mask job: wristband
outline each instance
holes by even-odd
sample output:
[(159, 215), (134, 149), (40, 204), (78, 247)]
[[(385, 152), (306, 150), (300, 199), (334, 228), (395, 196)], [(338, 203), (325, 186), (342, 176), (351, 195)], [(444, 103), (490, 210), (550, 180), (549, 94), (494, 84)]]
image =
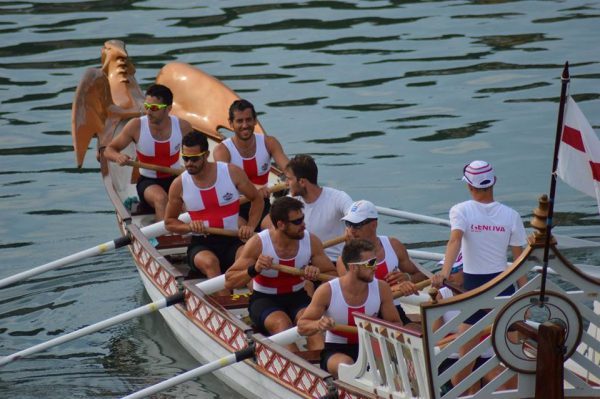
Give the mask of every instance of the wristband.
[(252, 278), (253, 278), (260, 274), (255, 268), (255, 265), (252, 265), (247, 268), (247, 274)]
[(405, 273), (408, 282), (412, 282), (412, 275), (409, 273)]

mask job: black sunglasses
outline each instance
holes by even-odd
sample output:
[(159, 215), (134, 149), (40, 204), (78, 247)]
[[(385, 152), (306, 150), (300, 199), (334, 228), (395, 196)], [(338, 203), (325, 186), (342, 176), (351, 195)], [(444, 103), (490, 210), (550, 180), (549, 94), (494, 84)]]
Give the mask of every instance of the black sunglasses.
[(353, 223), (349, 221), (345, 221), (345, 225), (347, 228), (360, 229), (365, 225), (369, 223), (375, 219), (366, 219), (358, 223)]
[(304, 215), (296, 219), (290, 220), (288, 220), (288, 224), (289, 223), (296, 225), (301, 225), (304, 221)]

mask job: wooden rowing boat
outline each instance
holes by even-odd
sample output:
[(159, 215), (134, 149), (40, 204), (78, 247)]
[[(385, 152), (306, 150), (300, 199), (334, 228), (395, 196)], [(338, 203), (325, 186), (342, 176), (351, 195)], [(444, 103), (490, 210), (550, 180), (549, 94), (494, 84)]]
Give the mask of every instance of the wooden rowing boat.
[[(536, 275), (512, 297), (497, 297), (506, 285), (531, 272), (540, 264), (543, 232), (532, 238), (524, 255), (499, 277), (477, 290), (436, 303), (425, 303), (418, 307), (424, 325), (421, 333), (366, 316), (357, 316), (360, 347), (359, 360), (353, 365), (340, 367), (340, 378), (336, 381), (312, 362), (309, 353), (292, 353), (258, 333), (245, 320), (247, 299), (243, 294), (225, 298), (210, 296), (204, 282), (186, 279), (188, 268), (184, 264), (187, 237), (169, 235), (158, 237), (158, 245), (152, 244), (140, 229), (152, 222), (153, 216), (125, 206), (136, 195), (132, 180), (136, 170), (131, 167), (121, 167), (101, 159), (102, 178), (122, 233), (131, 237), (129, 248), (146, 290), (153, 301), (184, 291), (185, 302), (161, 310), (161, 314), (181, 344), (201, 363), (207, 363), (255, 344), (255, 358), (242, 361), (215, 372), (220, 379), (248, 398), (316, 398), (337, 395), (343, 398), (372, 398), (455, 397), (494, 368), (502, 365), (504, 371), (472, 397), (533, 397), (536, 375), (531, 373), (532, 345), (525, 352), (523, 343), (507, 343), (506, 337), (513, 323), (524, 318), (524, 311), (538, 292), (541, 277)], [(598, 307), (595, 312), (590, 303), (600, 294), (600, 280), (571, 265), (553, 245), (551, 268), (577, 288), (568, 290), (553, 282), (548, 290), (550, 314), (568, 322), (567, 349), (567, 367), (564, 382), (565, 391), (571, 396), (596, 397), (600, 394), (600, 370), (599, 361), (600, 345)], [(106, 44), (103, 53), (103, 70), (88, 71), (79, 85), (73, 107), (73, 137), (79, 165), (93, 135), (97, 135), (100, 148), (115, 134), (127, 119), (139, 115), (142, 99), (130, 65), (123, 44), (112, 40)], [(168, 85), (174, 92), (174, 114), (188, 120), (211, 139), (211, 148), (223, 138), (221, 131), (227, 124), (226, 110), (236, 95), (219, 81), (197, 69), (183, 64), (168, 64), (158, 75), (157, 82)], [(494, 356), (456, 388), (443, 395), (439, 387), (466, 362), (477, 357), (490, 343), (496, 348)], [(437, 374), (437, 367), (451, 352), (490, 326), (493, 333), (464, 358), (442, 374)], [(441, 350), (437, 346), (438, 341), (476, 309), (483, 307), (493, 309), (483, 320)], [(463, 309), (460, 316), (435, 331), (430, 327), (447, 309)], [(499, 386), (518, 375), (518, 384), (510, 393), (497, 391)], [(277, 174), (273, 171), (271, 181), (277, 180)]]

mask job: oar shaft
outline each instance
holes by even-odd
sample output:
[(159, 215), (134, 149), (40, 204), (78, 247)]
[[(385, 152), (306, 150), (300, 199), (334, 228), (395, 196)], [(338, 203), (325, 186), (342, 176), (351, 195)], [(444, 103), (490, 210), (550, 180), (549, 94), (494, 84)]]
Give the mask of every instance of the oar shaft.
[(164, 173), (170, 174), (176, 176), (180, 175), (185, 169), (179, 169), (158, 165), (151, 164), (132, 160), (130, 160), (125, 163), (130, 166), (135, 167), (151, 170)]
[(92, 256), (98, 255), (113, 249), (128, 245), (131, 241), (129, 237), (121, 237), (119, 238), (76, 253), (28, 270), (16, 274), (0, 280), (0, 288), (45, 272), (51, 270), (67, 265)]
[(4, 357), (0, 358), (0, 366), (2, 366), (19, 359), (45, 350), (63, 343), (71, 341), (78, 338), (107, 328), (142, 315), (150, 313), (164, 308), (183, 301), (183, 293), (179, 293), (170, 297), (164, 298), (113, 317), (69, 333)]
[[(159, 383), (136, 392), (125, 397), (122, 399), (132, 399), (143, 398), (165, 390), (179, 384), (212, 372), (222, 368), (253, 356), (255, 348), (254, 346), (250, 346), (239, 351), (228, 355), (204, 365), (181, 374)], [(269, 337), (270, 340), (282, 346), (290, 344), (298, 340), (300, 336), (297, 331), (297, 326)]]
[(450, 226), (449, 220), (414, 213), (387, 208), (379, 206), (376, 206), (378, 213), (385, 215), (426, 223), (433, 224), (437, 224), (441, 225)]
[(188, 371), (184, 373), (171, 378), (126, 396), (122, 399), (131, 399), (144, 398), (160, 392), (179, 384), (220, 369), (229, 365), (236, 363), (236, 353), (231, 354), (199, 367)]
[(346, 240), (346, 236), (345, 235), (341, 235), (341, 236), (336, 237), (329, 240), (323, 241), (323, 244), (322, 242), (324, 248), (328, 248), (332, 246), (336, 245), (345, 241)]
[[(304, 269), (298, 269), (294, 267), (287, 266), (278, 264), (272, 264), (271, 268), (287, 274), (298, 276), (304, 276)], [(317, 277), (317, 279), (323, 282), (331, 280), (335, 278), (334, 276), (325, 274), (321, 272)]]

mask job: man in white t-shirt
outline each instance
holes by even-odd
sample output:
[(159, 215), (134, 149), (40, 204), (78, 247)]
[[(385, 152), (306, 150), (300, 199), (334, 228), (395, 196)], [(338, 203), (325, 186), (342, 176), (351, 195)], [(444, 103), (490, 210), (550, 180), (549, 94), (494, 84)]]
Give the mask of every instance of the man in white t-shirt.
[[(450, 211), (451, 231), (445, 254), (445, 260), (441, 271), (432, 277), (432, 286), (438, 288), (442, 286), (444, 280), (449, 277), (453, 263), (462, 250), (464, 285), (465, 290), (472, 290), (491, 280), (507, 268), (507, 251), (510, 247), (514, 260), (520, 255), (527, 240), (525, 230), (520, 215), (514, 210), (494, 200), (493, 187), (497, 180), (493, 168), (487, 161), (475, 160), (463, 168), (463, 181), (467, 182), (467, 186), (472, 199), (453, 206)], [(458, 334), (463, 333), (484, 316), (488, 310), (481, 309), (459, 325)], [(469, 374), (473, 368), (474, 361), (451, 379), (455, 385)], [(460, 358), (469, 352), (478, 342), (477, 337), (459, 348)], [(508, 295), (514, 294), (514, 286), (509, 286), (501, 295)], [(518, 280), (519, 287), (524, 285), (527, 281), (525, 276)]]
[[(298, 154), (291, 159), (285, 168), (285, 172), (291, 195), (300, 200), (304, 205), (305, 220), (307, 229), (318, 237), (322, 242), (343, 235), (345, 231), (342, 219), (349, 210), (353, 202), (349, 195), (342, 191), (328, 187), (322, 187), (317, 184), (318, 169), (314, 159), (308, 154)], [(343, 244), (339, 244), (325, 249), (326, 254), (334, 264), (341, 253)]]
[[(465, 289), (469, 290), (479, 287), (505, 270), (507, 266), (507, 249), (511, 248), (512, 256), (516, 259), (522, 252), (522, 248), (527, 242), (525, 230), (520, 216), (516, 211), (494, 200), (493, 189), (496, 179), (493, 167), (485, 161), (476, 160), (465, 166), (463, 173), (463, 180), (467, 182), (467, 186), (472, 199), (453, 206), (450, 211), (451, 232), (445, 255), (445, 261), (441, 271), (433, 277), (432, 282), (434, 286), (441, 287), (444, 279), (449, 277), (453, 261), (461, 250), (463, 256), (465, 279)], [(519, 281), (520, 286), (527, 281)]]

